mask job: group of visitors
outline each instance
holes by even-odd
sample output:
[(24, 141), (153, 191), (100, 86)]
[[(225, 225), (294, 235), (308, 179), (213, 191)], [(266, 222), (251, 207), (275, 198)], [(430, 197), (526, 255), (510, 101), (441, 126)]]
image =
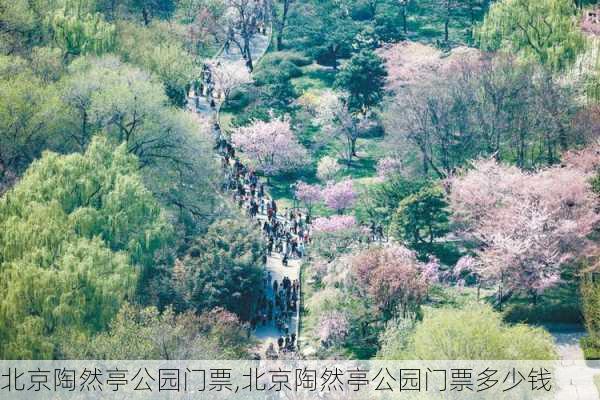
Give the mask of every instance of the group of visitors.
[[(215, 149), (220, 153), (224, 179), (222, 186), (223, 191), (231, 194), (234, 201), (250, 218), (256, 221), (257, 225), (262, 231), (267, 243), (264, 255), (265, 266), (268, 258), (276, 253), (280, 256), (283, 266), (287, 267), (290, 259), (298, 259), (305, 256), (307, 245), (310, 241), (310, 216), (297, 210), (280, 210), (279, 204), (266, 193), (264, 183), (260, 181), (255, 171), (245, 165), (237, 158), (235, 149), (222, 133), (219, 125), (215, 123), (214, 130), (216, 141)], [(286, 275), (279, 283), (265, 268), (264, 293), (259, 302), (255, 315), (251, 321), (252, 328), (273, 324), (280, 334), (276, 346), (272, 343), (271, 349), (276, 352), (293, 352), (296, 348), (296, 333), (290, 330), (291, 317), (297, 313), (300, 286), (298, 280), (291, 280)]]

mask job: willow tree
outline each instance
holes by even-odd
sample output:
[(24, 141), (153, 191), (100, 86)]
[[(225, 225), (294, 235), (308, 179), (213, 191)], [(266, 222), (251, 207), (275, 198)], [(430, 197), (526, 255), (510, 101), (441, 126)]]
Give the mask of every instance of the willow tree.
[(526, 59), (536, 60), (555, 71), (561, 70), (573, 62), (576, 58), (585, 48), (586, 40), (578, 26), (578, 16), (576, 6), (572, 0), (502, 0), (492, 5), (482, 24), (476, 31), (475, 35), (482, 49), (489, 51), (504, 49), (514, 52)]
[(65, 9), (61, 9), (54, 14), (50, 19), (55, 42), (63, 51), (65, 57), (86, 54), (95, 54), (97, 55), (109, 52), (115, 47), (116, 37), (116, 26), (105, 21), (101, 13), (81, 13), (79, 9), (75, 12)]
[(0, 291), (3, 295), (0, 303), (0, 358), (46, 358), (56, 356), (57, 346), (65, 335), (87, 335), (105, 328), (120, 306), (121, 302), (135, 294), (137, 280), (151, 269), (155, 259), (170, 241), (170, 229), (165, 216), (151, 194), (143, 185), (136, 158), (128, 153), (124, 145), (115, 148), (104, 139), (98, 138), (91, 143), (85, 154), (60, 155), (48, 152), (29, 168), (21, 181), (0, 200)]

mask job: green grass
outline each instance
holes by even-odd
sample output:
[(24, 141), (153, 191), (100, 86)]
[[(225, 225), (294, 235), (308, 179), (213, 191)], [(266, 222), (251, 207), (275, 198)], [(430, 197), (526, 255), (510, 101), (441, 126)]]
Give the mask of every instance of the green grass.
[(582, 317), (580, 308), (578, 288), (576, 284), (564, 284), (548, 290), (534, 302), (528, 297), (513, 298), (504, 305), (503, 309), (505, 321), (512, 322), (536, 324), (555, 323), (561, 323), (578, 324), (582, 323)]

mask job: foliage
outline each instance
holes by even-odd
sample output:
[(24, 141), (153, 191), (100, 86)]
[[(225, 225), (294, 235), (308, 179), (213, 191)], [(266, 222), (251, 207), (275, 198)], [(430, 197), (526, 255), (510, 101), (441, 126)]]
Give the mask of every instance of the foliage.
[(431, 185), (424, 187), (416, 193), (405, 198), (399, 203), (398, 208), (393, 218), (390, 230), (393, 237), (404, 240), (407, 243), (414, 249), (419, 251), (430, 252), (434, 250), (435, 244), (449, 232), (449, 218), (448, 205), (445, 194), (442, 188), (438, 186)]
[(361, 296), (366, 296), (374, 305), (382, 320), (387, 321), (398, 316), (405, 317), (418, 311), (421, 303), (425, 298), (429, 284), (437, 279), (437, 266), (433, 264), (429, 265), (423, 264), (418, 261), (415, 253), (401, 246), (394, 245), (390, 247), (382, 247), (365, 250), (357, 254), (350, 260), (353, 276), (356, 280), (356, 285)]
[(191, 312), (176, 314), (170, 307), (160, 313), (155, 307), (139, 309), (131, 305), (125, 304), (118, 313), (107, 332), (98, 334), (88, 343), (79, 343), (75, 340), (66, 350), (69, 357), (79, 359), (136, 360), (174, 360), (207, 358), (214, 359), (228, 359), (246, 356), (245, 346), (247, 342), (244, 326), (232, 315), (221, 309), (216, 309), (199, 316)]
[(504, 48), (516, 53), (526, 59), (534, 59), (555, 71), (562, 70), (574, 61), (585, 48), (585, 38), (579, 29), (576, 6), (572, 0), (541, 0), (537, 1), (521, 0), (502, 0), (492, 5), (482, 24), (477, 31), (476, 36), (482, 48), (487, 51), (493, 51)]
[[(45, 85), (41, 80), (29, 73), (24, 65), (15, 75), (8, 70), (0, 75), (0, 90), (3, 94), (0, 99), (0, 184), (12, 175), (18, 175), (22, 173), (32, 160), (40, 156), (42, 151), (48, 148), (57, 147), (61, 141), (61, 131), (69, 122), (69, 117), (64, 104), (60, 98), (58, 88), (54, 85)], [(6, 62), (12, 62), (9, 58)]]
[(305, 149), (297, 142), (291, 129), (289, 119), (275, 118), (268, 122), (258, 120), (253, 121), (251, 125), (237, 128), (232, 135), (232, 140), (235, 146), (239, 147), (247, 158), (251, 161), (256, 168), (268, 176), (290, 171), (305, 164), (307, 155)]
[(51, 23), (55, 42), (63, 51), (65, 57), (70, 56), (76, 56), (82, 54), (94, 54), (99, 55), (112, 51), (116, 45), (116, 28), (113, 24), (106, 22), (101, 14), (97, 13), (93, 14), (89, 13), (83, 14), (80, 9), (75, 10), (63, 9), (55, 13), (51, 19)]
[(341, 171), (341, 166), (335, 158), (329, 156), (325, 156), (320, 159), (317, 166), (317, 176), (321, 181), (326, 182), (332, 181), (335, 176)]
[(600, 300), (600, 284), (594, 280), (594, 274), (589, 274), (582, 279), (581, 288), (581, 294), (582, 310), (588, 336), (581, 342), (586, 359), (600, 359), (600, 316), (599, 312)]
[(247, 320), (251, 317), (254, 307), (260, 296), (257, 290), (262, 284), (263, 273), (262, 258), (265, 245), (258, 230), (248, 222), (240, 218), (219, 220), (211, 225), (206, 233), (200, 237), (192, 244), (183, 260), (184, 268), (182, 276), (178, 277), (174, 285), (175, 289), (184, 300), (187, 307), (198, 312), (209, 310), (215, 307), (222, 307), (239, 315), (242, 319)]
[(387, 227), (391, 224), (392, 219), (396, 212), (401, 201), (406, 198), (417, 193), (425, 186), (425, 182), (418, 179), (409, 179), (398, 174), (395, 174), (381, 182), (376, 182), (366, 186), (359, 196), (355, 210), (356, 217), (363, 223), (377, 223), (382, 224)]
[(322, 197), (321, 193), (322, 189), (319, 185), (310, 185), (305, 183), (301, 181), (297, 181), (295, 185), (295, 198), (304, 204), (307, 208), (309, 214), (311, 214), (313, 206), (316, 202), (320, 201)]
[(400, 91), (395, 101), (384, 116), (389, 147), (396, 157), (410, 159), (417, 150), (421, 161), (421, 173), (425, 175), (435, 174), (440, 177), (446, 177), (472, 159), (485, 155), (494, 156), (499, 160), (514, 162), (520, 167), (526, 168), (557, 163), (560, 152), (577, 145), (591, 141), (588, 127), (573, 119), (579, 110), (573, 91), (567, 86), (556, 86), (551, 75), (532, 64), (519, 63), (504, 56), (497, 56), (490, 60), (455, 63), (445, 72)]
[(322, 196), (326, 206), (340, 214), (343, 214), (345, 210), (351, 207), (356, 202), (356, 194), (352, 180), (346, 180), (336, 183), (330, 183), (323, 189)]
[(385, 80), (387, 73), (384, 67), (382, 59), (372, 51), (364, 50), (354, 55), (338, 74), (336, 78), (336, 85), (345, 92), (349, 93), (348, 100), (348, 106), (351, 111), (356, 111), (363, 112), (377, 105), (383, 97)]
[(388, 359), (457, 360), (551, 360), (557, 357), (552, 338), (543, 328), (528, 327), (524, 325), (518, 325), (510, 326), (503, 323), (499, 314), (494, 312), (490, 307), (479, 304), (472, 304), (464, 309), (431, 309), (425, 315), (423, 321), (417, 324), (406, 348), (398, 348), (399, 352), (392, 351), (396, 345), (394, 340), (388, 341), (381, 350), (381, 355)]
[(475, 162), (473, 170), (453, 180), (450, 198), (456, 222), (463, 225), (462, 232), (479, 242), (477, 252), (481, 262), (475, 268), (484, 279), (498, 284), (499, 302), (517, 291), (535, 296), (559, 282), (561, 269), (564, 264), (577, 258), (588, 245), (587, 236), (595, 227), (598, 217), (594, 210), (595, 199), (590, 195), (587, 173), (574, 166), (549, 168), (533, 174), (527, 174), (517, 169), (488, 160)]
[[(67, 334), (87, 335), (104, 329), (124, 299), (133, 297), (138, 279), (142, 282), (156, 261), (157, 253), (169, 243), (171, 233), (165, 217), (139, 176), (135, 157), (128, 155), (124, 146), (115, 149), (104, 140), (93, 141), (86, 153), (61, 156), (48, 152), (30, 167), (20, 183), (0, 200), (0, 249), (1, 290), (5, 295), (0, 303), (2, 319), (2, 358), (51, 358), (61, 337)], [(23, 341), (28, 341), (32, 347), (21, 347)], [(33, 328), (30, 338), (26, 333), (27, 327)]]
[(320, 217), (315, 219), (312, 224), (312, 229), (314, 233), (329, 233), (341, 231), (345, 230), (349, 230), (356, 227), (356, 221), (353, 216), (334, 215), (330, 217)]

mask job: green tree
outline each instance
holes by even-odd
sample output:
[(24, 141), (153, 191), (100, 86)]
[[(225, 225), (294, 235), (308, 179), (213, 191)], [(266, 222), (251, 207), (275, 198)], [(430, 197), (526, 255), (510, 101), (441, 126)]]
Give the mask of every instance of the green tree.
[(554, 71), (562, 70), (574, 61), (578, 55), (585, 49), (586, 41), (579, 27), (576, 6), (572, 0), (502, 0), (492, 5), (482, 24), (476, 31), (476, 37), (482, 49), (488, 51), (494, 51), (503, 48), (518, 54), (524, 58), (536, 60)]
[(391, 230), (392, 236), (401, 239), (410, 244), (412, 248), (428, 251), (432, 250), (435, 245), (436, 240), (445, 236), (449, 231), (449, 216), (448, 205), (442, 187), (430, 185), (423, 188), (417, 192), (403, 199), (399, 204), (392, 221)]
[(245, 326), (231, 313), (217, 309), (199, 316), (191, 312), (176, 314), (171, 307), (160, 312), (154, 307), (140, 309), (126, 303), (114, 319), (107, 332), (99, 333), (90, 340), (83, 341), (79, 338), (74, 338), (64, 346), (65, 355), (69, 358), (86, 359), (103, 359), (124, 360), (128, 359), (149, 360), (161, 359), (166, 360), (197, 359), (237, 359), (247, 357), (246, 351), (248, 340)]
[(254, 226), (240, 217), (221, 220), (211, 225), (205, 235), (198, 237), (188, 251), (184, 261), (185, 269), (183, 274), (182, 291), (181, 296), (186, 300), (189, 307), (199, 312), (217, 307), (223, 307), (228, 310), (235, 313), (245, 320), (249, 319), (254, 311), (255, 304), (261, 294), (257, 289), (262, 286), (263, 272), (262, 258), (264, 253), (265, 245), (260, 234)]
[(391, 224), (392, 219), (398, 208), (398, 204), (407, 197), (416, 193), (427, 184), (423, 180), (405, 178), (399, 175), (394, 175), (382, 182), (378, 182), (367, 185), (360, 195), (357, 206), (355, 208), (355, 214), (358, 220), (366, 224), (373, 222), (383, 224), (386, 228)]
[[(44, 149), (60, 144), (60, 132), (66, 122), (67, 113), (59, 95), (57, 88), (53, 85), (46, 85), (30, 73), (22, 70), (17, 75), (11, 75), (12, 69), (8, 68), (0, 72), (0, 91), (2, 95), (0, 99), (0, 183), (22, 173), (29, 163), (39, 156)], [(18, 64), (18, 60), (7, 57), (4, 61)]]
[(354, 111), (365, 112), (379, 103), (384, 95), (384, 90), (385, 80), (387, 73), (382, 59), (372, 51), (368, 50), (363, 50), (357, 54), (353, 55), (348, 64), (343, 67), (336, 78), (336, 85), (349, 94), (349, 108)]
[(338, 68), (339, 59), (350, 55), (352, 51), (351, 44), (358, 31), (358, 24), (351, 17), (347, 5), (328, 1), (312, 1), (297, 6), (290, 21), (288, 32), (290, 37), (300, 37), (297, 47), (308, 53), (319, 62), (333, 66), (334, 70)]
[[(115, 148), (104, 139), (98, 138), (91, 143), (86, 153), (63, 156), (53, 153), (46, 153), (28, 169), (20, 182), (0, 199), (0, 290), (4, 295), (0, 302), (0, 355), (4, 358), (53, 358), (62, 337), (73, 335), (86, 336), (106, 328), (123, 300), (135, 297), (137, 284), (147, 279), (159, 255), (170, 241), (171, 229), (163, 212), (142, 182), (135, 157), (127, 153), (124, 145)], [(30, 328), (32, 337), (22, 336)]]
[[(522, 325), (511, 326), (502, 322), (501, 314), (494, 312), (490, 306), (479, 304), (472, 304), (462, 309), (433, 309), (426, 312), (422, 322), (417, 324), (412, 335), (408, 336), (401, 331), (397, 331), (398, 335), (387, 335), (380, 352), (380, 357), (386, 359), (439, 360), (551, 360), (556, 358), (556, 352), (552, 338), (544, 329)], [(404, 344), (398, 342), (404, 340)]]
[(103, 15), (98, 13), (82, 13), (81, 10), (69, 10), (63, 9), (56, 12), (51, 19), (51, 23), (54, 39), (56, 43), (63, 51), (64, 57), (75, 56), (83, 54), (95, 54), (97, 55), (109, 52), (114, 49), (117, 36), (116, 27), (112, 24), (105, 21)]

